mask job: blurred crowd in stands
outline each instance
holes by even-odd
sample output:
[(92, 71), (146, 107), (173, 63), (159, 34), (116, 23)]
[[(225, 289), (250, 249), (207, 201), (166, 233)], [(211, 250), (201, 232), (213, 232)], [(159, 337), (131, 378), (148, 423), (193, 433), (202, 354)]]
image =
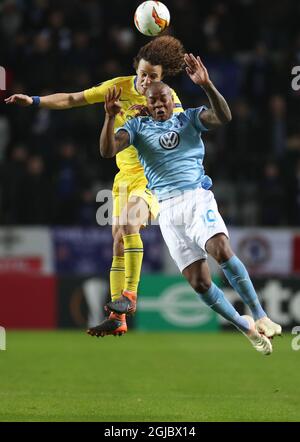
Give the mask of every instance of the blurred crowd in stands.
[[(109, 0), (1, 0), (0, 5), (0, 64), (7, 70), (7, 90), (0, 92), (0, 225), (95, 225), (96, 201), (95, 196), (98, 190), (110, 187), (117, 169), (114, 160), (101, 159), (98, 152), (98, 139), (103, 120), (103, 104), (63, 111), (5, 106), (2, 99), (14, 93), (45, 95), (57, 92), (74, 92), (84, 90), (109, 78), (133, 74), (132, 59), (140, 47), (150, 40), (136, 31), (133, 22), (133, 12), (141, 1)], [(213, 179), (213, 186), (223, 218), (230, 225), (298, 226), (300, 221), (300, 92), (292, 89), (292, 67), (300, 65), (300, 0), (234, 0), (230, 1), (164, 0), (171, 12), (172, 26), (168, 32), (181, 39), (187, 51), (201, 56), (214, 83), (229, 102), (233, 116), (232, 123), (218, 131), (204, 135), (206, 150), (205, 169)], [(175, 88), (185, 107), (193, 107), (207, 102), (205, 95), (184, 73), (176, 78), (166, 81)]]

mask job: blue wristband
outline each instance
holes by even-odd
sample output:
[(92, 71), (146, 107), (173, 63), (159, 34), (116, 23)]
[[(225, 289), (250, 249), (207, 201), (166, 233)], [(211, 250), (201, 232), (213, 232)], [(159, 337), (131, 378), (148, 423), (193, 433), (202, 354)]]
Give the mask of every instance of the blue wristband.
[(38, 107), (40, 104), (40, 97), (38, 96), (33, 96), (31, 97), (33, 101), (32, 104), (32, 106), (34, 106)]

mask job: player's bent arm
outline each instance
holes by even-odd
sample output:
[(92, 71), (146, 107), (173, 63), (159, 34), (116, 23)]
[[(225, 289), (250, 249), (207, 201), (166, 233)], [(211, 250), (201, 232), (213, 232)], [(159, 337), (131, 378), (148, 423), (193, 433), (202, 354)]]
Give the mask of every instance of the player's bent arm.
[(202, 86), (206, 93), (210, 101), (211, 109), (201, 112), (200, 117), (199, 115), (200, 120), (208, 129), (212, 129), (230, 122), (232, 118), (230, 109), (225, 99), (215, 87), (211, 81), (206, 86)]
[(228, 105), (226, 101), (213, 84), (209, 77), (208, 71), (199, 56), (195, 57), (192, 53), (184, 55), (184, 59), (187, 66), (186, 71), (193, 82), (203, 88), (210, 102), (211, 109), (206, 111), (201, 112), (199, 117), (200, 121), (206, 128), (211, 129), (227, 123), (231, 120), (231, 113)]
[(125, 130), (119, 130), (115, 135), (114, 132), (115, 116), (110, 116), (106, 114), (104, 125), (100, 137), (100, 153), (103, 158), (111, 158), (115, 156), (119, 152), (123, 150), (130, 145), (130, 140), (129, 133)]
[[(90, 104), (86, 101), (83, 90), (82, 92), (70, 93), (61, 93), (53, 94), (46, 96), (40, 97), (39, 107), (56, 110), (70, 109), (76, 107), (84, 106)], [(19, 94), (15, 94), (5, 99), (5, 104), (15, 104), (23, 106), (29, 106), (33, 104), (33, 98), (27, 95)]]

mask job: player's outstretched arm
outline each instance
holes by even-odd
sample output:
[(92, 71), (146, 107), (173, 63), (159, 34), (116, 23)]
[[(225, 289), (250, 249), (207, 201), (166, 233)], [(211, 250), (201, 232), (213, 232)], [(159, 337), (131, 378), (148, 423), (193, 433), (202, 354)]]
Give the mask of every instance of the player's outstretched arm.
[(100, 152), (102, 157), (107, 158), (113, 158), (116, 154), (130, 145), (130, 140), (128, 132), (124, 130), (120, 130), (117, 134), (114, 134), (114, 129), (115, 119), (116, 115), (120, 112), (121, 106), (119, 100), (122, 90), (117, 91), (116, 86), (108, 90), (108, 92), (105, 96), (105, 112), (106, 112), (104, 125), (100, 136)]
[[(69, 93), (59, 93), (41, 97), (36, 97), (35, 99), (39, 101), (38, 103), (39, 107), (50, 109), (58, 110), (69, 109), (75, 107), (89, 105), (84, 96), (84, 92), (83, 92)], [(4, 100), (6, 104), (13, 104), (23, 106), (25, 107), (33, 104), (34, 98), (27, 95), (21, 94), (14, 94)]]
[(230, 122), (232, 118), (230, 109), (226, 101), (210, 80), (208, 73), (199, 56), (197, 58), (192, 54), (185, 54), (184, 59), (187, 65), (186, 70), (187, 73), (194, 83), (202, 87), (206, 93), (210, 102), (211, 109), (201, 112), (200, 117), (201, 122), (209, 129), (211, 129)]

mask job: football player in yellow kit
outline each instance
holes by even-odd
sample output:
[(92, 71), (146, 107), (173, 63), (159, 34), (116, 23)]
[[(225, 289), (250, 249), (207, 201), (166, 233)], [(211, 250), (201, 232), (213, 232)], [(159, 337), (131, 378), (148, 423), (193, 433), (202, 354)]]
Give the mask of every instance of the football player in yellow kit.
[[(141, 226), (146, 225), (149, 215), (156, 217), (158, 213), (158, 203), (155, 198), (147, 188), (147, 182), (135, 148), (131, 146), (117, 155), (117, 165), (120, 170), (115, 177), (113, 188), (113, 223), (112, 232), (114, 241), (113, 246), (113, 258), (110, 273), (110, 286), (112, 302), (117, 300), (122, 294), (130, 299), (131, 304), (135, 305), (137, 291), (140, 275), (143, 256), (143, 244), (139, 233)], [(66, 109), (104, 102), (106, 95), (110, 87), (115, 86), (122, 91), (119, 98), (122, 108), (116, 119), (115, 128), (123, 126), (126, 121), (146, 111), (146, 102), (145, 93), (148, 87), (152, 82), (159, 81), (166, 77), (175, 75), (182, 71), (184, 64), (184, 55), (185, 51), (181, 42), (172, 36), (162, 36), (154, 39), (140, 49), (134, 60), (135, 75), (115, 78), (104, 82), (98, 86), (76, 93), (59, 93), (41, 97), (36, 96), (32, 97), (21, 94), (13, 95), (5, 100), (6, 104), (18, 104), (22, 106), (28, 106), (32, 105), (55, 110)], [(99, 336), (124, 334), (127, 330), (126, 318), (125, 314), (119, 315), (112, 312), (109, 317), (96, 327), (89, 329), (88, 334)], [(182, 106), (174, 90), (172, 90), (174, 101), (174, 111), (183, 111)], [(129, 214), (135, 214), (134, 218)]]

